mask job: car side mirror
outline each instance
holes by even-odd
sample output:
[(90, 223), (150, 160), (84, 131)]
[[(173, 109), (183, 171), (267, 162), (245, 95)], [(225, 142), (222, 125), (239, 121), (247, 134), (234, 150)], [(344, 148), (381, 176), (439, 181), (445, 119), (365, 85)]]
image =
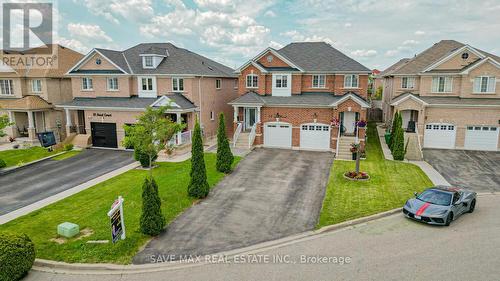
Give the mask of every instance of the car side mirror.
[(418, 195), (418, 193), (416, 192), (414, 192), (414, 196), (417, 197)]

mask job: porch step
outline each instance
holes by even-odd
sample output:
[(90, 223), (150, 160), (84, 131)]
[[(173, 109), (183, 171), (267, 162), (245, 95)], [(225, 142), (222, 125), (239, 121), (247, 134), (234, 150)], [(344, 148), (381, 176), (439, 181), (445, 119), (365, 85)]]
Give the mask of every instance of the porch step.
[(352, 160), (352, 153), (350, 152), (351, 146), (351, 144), (355, 142), (355, 137), (347, 136), (342, 136), (339, 141), (339, 148), (337, 156), (336, 154), (336, 159), (347, 160)]
[(71, 142), (74, 146), (81, 148), (87, 148), (91, 146), (91, 135), (89, 134), (77, 134), (73, 139)]
[(239, 148), (241, 148), (248, 149), (248, 145), (249, 137), (250, 133), (246, 133), (242, 132), (239, 136), (234, 147)]

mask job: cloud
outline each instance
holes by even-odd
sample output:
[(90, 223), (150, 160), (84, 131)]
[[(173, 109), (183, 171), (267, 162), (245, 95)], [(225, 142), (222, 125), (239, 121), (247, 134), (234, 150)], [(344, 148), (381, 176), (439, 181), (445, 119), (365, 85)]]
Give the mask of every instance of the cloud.
[(368, 50), (362, 49), (359, 50), (351, 51), (351, 55), (357, 57), (373, 57), (377, 55), (377, 51), (372, 49)]
[(69, 23), (67, 27), (69, 32), (72, 37), (82, 39), (86, 41), (103, 41), (108, 43), (113, 42), (112, 38), (107, 35), (98, 25), (89, 25), (78, 23)]
[(269, 44), (269, 47), (276, 49), (280, 49), (284, 47), (284, 45), (282, 44), (271, 40)]
[(418, 36), (422, 36), (426, 34), (426, 32), (421, 30), (416, 30), (414, 34)]
[(407, 46), (412, 46), (420, 44), (420, 42), (415, 40), (410, 39), (408, 40), (403, 41), (402, 45)]
[(88, 53), (91, 49), (92, 48), (85, 45), (85, 44), (78, 40), (74, 39), (68, 39), (64, 37), (60, 37), (59, 36), (58, 41), (59, 44), (79, 52), (84, 54)]
[(270, 10), (267, 10), (264, 14), (264, 16), (273, 18), (276, 17), (277, 17), (277, 15), (274, 11)]
[(120, 23), (120, 18), (129, 21), (131, 20), (141, 22), (150, 19), (154, 15), (154, 11), (151, 0), (108, 0), (104, 1), (100, 0), (87, 0), (81, 1), (73, 0), (76, 2), (81, 3), (88, 8), (91, 13), (95, 15), (104, 17), (108, 21), (116, 24)]
[(352, 25), (352, 24), (348, 22), (344, 24), (344, 27), (348, 28), (353, 26)]
[(312, 36), (307, 36), (296, 30), (291, 30), (284, 32), (280, 33), (281, 36), (287, 37), (294, 41), (316, 42), (321, 41), (326, 42), (330, 44), (334, 44), (334, 42), (331, 38), (322, 36), (320, 35), (313, 34)]

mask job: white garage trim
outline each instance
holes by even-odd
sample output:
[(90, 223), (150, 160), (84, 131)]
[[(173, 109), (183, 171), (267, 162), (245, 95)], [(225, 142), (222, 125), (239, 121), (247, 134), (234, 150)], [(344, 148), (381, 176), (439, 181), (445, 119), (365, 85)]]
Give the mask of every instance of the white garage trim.
[(479, 150), (496, 151), (498, 150), (499, 128), (494, 126), (486, 126), (476, 125), (474, 126), (467, 126), (466, 128), (464, 148), (472, 150)]
[(429, 123), (425, 125), (424, 138), (424, 147), (428, 148), (455, 149), (456, 131), (456, 127), (454, 124), (446, 123)]
[(292, 126), (290, 123), (280, 122), (269, 122), (264, 124), (264, 147), (283, 148), (292, 148)]
[(330, 132), (331, 129), (329, 125), (325, 124), (317, 123), (307, 123), (300, 126), (300, 149), (319, 150), (330, 150), (330, 141), (331, 137)]

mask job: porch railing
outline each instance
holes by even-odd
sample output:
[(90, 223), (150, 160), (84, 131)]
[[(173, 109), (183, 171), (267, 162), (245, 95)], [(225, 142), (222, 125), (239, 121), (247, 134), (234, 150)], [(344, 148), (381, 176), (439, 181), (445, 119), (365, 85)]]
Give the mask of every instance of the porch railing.
[(338, 157), (339, 151), (340, 140), (341, 134), (342, 129), (341, 126), (339, 126), (338, 131), (336, 146), (335, 158), (336, 157)]
[(239, 122), (237, 127), (235, 133), (234, 131), (233, 140), (233, 147), (237, 146), (236, 145), (237, 140), (242, 130), (243, 123)]
[(253, 123), (255, 124), (251, 127), (251, 131), (249, 135), (248, 143), (248, 147), (251, 148), (254, 142), (256, 135), (256, 129), (257, 123)]
[(191, 130), (187, 130), (189, 131), (182, 132), (180, 136), (181, 136), (180, 141), (181, 139), (181, 143), (179, 144), (187, 144), (191, 143), (192, 136), (192, 132)]

